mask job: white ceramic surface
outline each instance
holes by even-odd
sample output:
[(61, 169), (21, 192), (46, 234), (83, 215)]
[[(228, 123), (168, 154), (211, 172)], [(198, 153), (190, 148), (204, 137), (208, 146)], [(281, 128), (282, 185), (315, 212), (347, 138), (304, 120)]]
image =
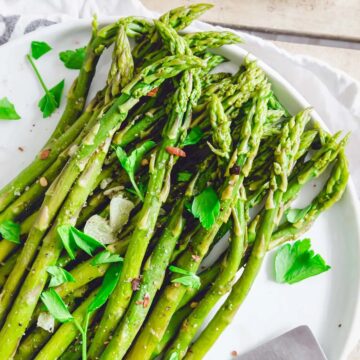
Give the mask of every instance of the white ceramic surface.
[[(333, 268), (328, 272), (294, 285), (280, 285), (273, 281), (273, 254), (269, 254), (252, 290), (233, 322), (223, 334), (206, 358), (215, 360), (231, 358), (230, 352), (236, 349), (239, 353), (250, 349), (298, 325), (307, 324), (312, 329), (330, 360), (338, 360), (344, 358), (358, 333), (360, 280), (360, 239), (359, 216), (356, 197), (351, 181), (342, 200), (319, 219), (306, 235), (313, 240), (313, 246), (327, 261)], [(89, 22), (78, 21), (54, 26), (29, 34), (0, 48), (0, 98), (7, 96), (16, 106), (17, 111), (23, 118), (19, 121), (0, 121), (0, 187), (5, 184), (32, 160), (54, 128), (64, 105), (64, 98), (61, 107), (51, 118), (43, 119), (36, 104), (43, 92), (30, 67), (25, 58), (32, 40), (46, 41), (55, 49), (35, 62), (49, 87), (65, 78), (65, 93), (76, 75), (76, 71), (66, 69), (58, 58), (58, 53), (63, 50), (80, 47), (86, 44), (90, 33)], [(265, 64), (261, 64), (272, 80), (276, 94), (287, 108), (293, 113), (310, 105), (282, 77)], [(91, 94), (103, 86), (110, 59), (109, 52), (99, 63)], [(235, 64), (239, 64), (246, 53), (237, 47), (228, 47), (220, 51)], [(305, 205), (319, 189), (311, 184), (302, 194), (298, 206)], [(314, 111), (313, 119), (321, 121)], [(20, 152), (19, 146), (25, 150)]]

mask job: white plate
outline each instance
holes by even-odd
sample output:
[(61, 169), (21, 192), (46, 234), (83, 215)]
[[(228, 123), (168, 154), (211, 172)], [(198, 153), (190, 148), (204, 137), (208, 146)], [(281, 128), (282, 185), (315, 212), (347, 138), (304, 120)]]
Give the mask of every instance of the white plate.
[[(298, 325), (307, 324), (312, 329), (330, 360), (338, 360), (344, 358), (358, 333), (355, 328), (359, 319), (360, 259), (360, 237), (359, 216), (356, 197), (351, 180), (342, 201), (320, 217), (312, 228), (306, 235), (312, 239), (314, 248), (323, 256), (332, 267), (330, 271), (294, 285), (280, 285), (274, 282), (272, 273), (273, 259), (272, 253), (268, 256), (252, 290), (233, 322), (223, 334), (206, 358), (211, 359), (229, 359), (231, 351), (236, 350), (241, 353), (254, 347)], [(69, 88), (71, 83), (76, 75), (76, 71), (66, 69), (58, 58), (59, 51), (80, 47), (87, 43), (90, 32), (89, 22), (79, 21), (52, 26), (27, 35), (22, 38), (0, 48), (0, 98), (7, 96), (16, 106), (17, 111), (23, 118), (19, 121), (0, 121), (0, 187), (5, 184), (33, 159), (34, 155), (39, 151), (54, 128), (65, 103), (64, 99), (60, 110), (50, 118), (44, 120), (37, 106), (37, 102), (43, 94), (42, 90), (25, 58), (32, 40), (46, 41), (55, 49), (35, 62), (49, 87), (65, 78), (65, 93)], [(309, 106), (305, 99), (278, 74), (265, 64), (260, 64), (271, 78), (276, 93), (284, 105), (293, 113)], [(110, 59), (109, 52), (100, 61), (91, 94), (103, 86), (103, 80), (107, 71)], [(240, 64), (246, 53), (238, 47), (232, 46), (220, 51), (235, 64)], [(300, 199), (303, 204), (313, 196), (318, 188), (310, 186)], [(315, 111), (312, 118), (321, 122)], [(19, 151), (17, 147), (22, 147), (24, 151)]]

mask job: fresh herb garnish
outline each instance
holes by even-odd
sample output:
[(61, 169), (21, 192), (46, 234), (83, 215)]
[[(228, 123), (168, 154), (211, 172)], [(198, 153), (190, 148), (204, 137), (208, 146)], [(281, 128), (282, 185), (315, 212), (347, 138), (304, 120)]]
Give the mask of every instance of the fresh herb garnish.
[(52, 47), (48, 44), (45, 42), (36, 41), (32, 41), (31, 46), (31, 55), (34, 59), (38, 59), (51, 50), (52, 50)]
[(75, 280), (73, 276), (69, 272), (62, 268), (58, 266), (48, 266), (47, 268), (47, 272), (51, 275), (51, 279), (49, 285), (49, 287), (55, 287), (67, 282), (75, 282)]
[(191, 173), (187, 171), (182, 171), (177, 174), (177, 181), (180, 182), (186, 182), (190, 180), (192, 176), (192, 173)]
[(191, 129), (184, 141), (182, 145), (184, 146), (193, 145), (197, 144), (202, 138), (204, 135), (204, 134), (200, 127), (196, 126), (195, 127)]
[(306, 207), (302, 209), (298, 209), (296, 208), (287, 210), (285, 215), (288, 222), (293, 223), (295, 223), (302, 219), (310, 210), (312, 206), (311, 204)]
[(21, 118), (16, 111), (14, 105), (5, 97), (1, 99), (0, 100), (0, 119), (5, 120), (17, 120)]
[(21, 228), (19, 224), (14, 222), (10, 220), (6, 220), (0, 224), (0, 233), (5, 240), (12, 242), (16, 244), (20, 244), (20, 240)]
[(62, 94), (64, 86), (64, 80), (60, 82), (48, 91), (48, 94), (45, 94), (40, 100), (38, 104), (39, 107), (43, 114), (43, 118), (49, 117), (60, 105)]
[(87, 312), (90, 313), (98, 309), (103, 306), (115, 288), (120, 277), (123, 265), (122, 261), (112, 264), (106, 272), (101, 286), (98, 292), (93, 300), (88, 307)]
[(198, 218), (202, 226), (206, 229), (210, 229), (215, 222), (216, 218), (220, 212), (220, 202), (216, 192), (212, 187), (208, 187), (195, 197), (192, 203), (191, 211), (195, 218)]
[(311, 245), (310, 239), (297, 240), (293, 245), (289, 244), (286, 244), (277, 251), (275, 259), (275, 271), (276, 281), (280, 283), (287, 283), (292, 284), (313, 276), (317, 275), (330, 269), (331, 268), (319, 254), (315, 255), (314, 251), (310, 249)]
[(51, 288), (41, 294), (41, 299), (44, 304), (51, 315), (57, 320), (62, 323), (65, 323), (74, 320), (66, 305), (62, 299), (55, 290)]
[(185, 286), (190, 287), (195, 289), (199, 289), (201, 285), (201, 282), (199, 277), (195, 274), (191, 272), (181, 268), (174, 266), (170, 265), (172, 266), (169, 266), (169, 270), (174, 273), (180, 274), (184, 276), (174, 279), (170, 282), (177, 283), (179, 283)]
[(64, 86), (64, 80), (63, 80), (49, 90), (43, 80), (34, 62), (28, 53), (27, 57), (45, 93), (45, 94), (39, 101), (38, 105), (42, 113), (44, 118), (49, 117), (60, 105), (63, 90)]
[(95, 266), (98, 265), (109, 263), (122, 262), (123, 260), (124, 259), (117, 254), (112, 253), (108, 251), (103, 251), (98, 254), (92, 259), (91, 264)]
[(75, 259), (75, 251), (79, 248), (86, 252), (88, 255), (92, 256), (93, 252), (100, 248), (105, 248), (104, 244), (84, 233), (72, 226), (68, 225), (62, 225), (57, 227), (57, 231), (65, 248), (69, 255), (71, 259)]
[(55, 319), (61, 323), (73, 322), (81, 334), (82, 338), (82, 347), (83, 351), (82, 354), (84, 359), (86, 359), (87, 341), (87, 327), (82, 327), (76, 319), (72, 315), (68, 309), (66, 305), (62, 299), (53, 288), (46, 291), (41, 294), (41, 299), (44, 304), (49, 312)]
[(83, 359), (86, 359), (87, 343), (87, 335), (89, 320), (92, 313), (97, 310), (104, 305), (114, 290), (119, 280), (121, 273), (123, 264), (122, 262), (112, 263), (106, 272), (103, 281), (99, 290), (93, 299), (88, 306), (85, 316), (81, 334), (82, 334), (82, 349)]
[(62, 323), (71, 322), (77, 327), (82, 337), (82, 353), (83, 359), (86, 359), (87, 345), (87, 333), (89, 320), (91, 313), (103, 306), (115, 288), (119, 280), (122, 268), (122, 261), (111, 265), (105, 274), (101, 287), (88, 306), (83, 325), (80, 325), (76, 319), (72, 316), (63, 300), (54, 289), (50, 289), (41, 294), (41, 299), (49, 312), (55, 319)]
[(130, 156), (119, 146), (114, 147), (115, 151), (120, 163), (124, 169), (126, 171), (138, 197), (143, 201), (145, 197), (137, 185), (135, 179), (135, 174), (141, 163), (141, 161), (145, 154), (151, 150), (155, 146), (155, 142), (151, 141), (146, 141), (140, 146), (131, 152)]
[(86, 47), (82, 47), (74, 50), (65, 50), (67, 51), (60, 52), (59, 56), (60, 60), (64, 63), (65, 67), (69, 69), (81, 69), (82, 66), (85, 59), (86, 51)]

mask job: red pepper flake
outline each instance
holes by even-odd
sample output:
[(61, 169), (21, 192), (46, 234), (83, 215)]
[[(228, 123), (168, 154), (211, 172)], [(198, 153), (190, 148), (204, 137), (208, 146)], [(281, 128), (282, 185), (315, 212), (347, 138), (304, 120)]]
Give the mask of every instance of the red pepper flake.
[(157, 92), (158, 94), (159, 88), (160, 87), (157, 87), (151, 90), (147, 93), (147, 96), (152, 97), (156, 96)]
[(145, 308), (149, 306), (150, 300), (150, 295), (147, 293), (146, 293), (143, 300), (143, 307)]
[(176, 147), (167, 146), (166, 149), (166, 150), (169, 154), (181, 157), (186, 157), (186, 153), (181, 149)]
[(131, 282), (133, 292), (134, 291), (136, 291), (140, 289), (140, 282), (141, 282), (140, 278), (134, 278)]
[(143, 305), (143, 300), (138, 300), (137, 302), (136, 300), (136, 305)]
[(39, 157), (42, 161), (43, 160), (47, 159), (49, 157), (51, 150), (52, 149), (44, 149), (40, 152)]
[(197, 262), (200, 260), (200, 256), (198, 255), (193, 254), (192, 256), (191, 256), (194, 261)]
[(18, 149), (19, 151), (23, 152), (24, 150), (24, 148), (19, 146)]
[(238, 355), (237, 351), (233, 350), (231, 353), (231, 356), (236, 357)]

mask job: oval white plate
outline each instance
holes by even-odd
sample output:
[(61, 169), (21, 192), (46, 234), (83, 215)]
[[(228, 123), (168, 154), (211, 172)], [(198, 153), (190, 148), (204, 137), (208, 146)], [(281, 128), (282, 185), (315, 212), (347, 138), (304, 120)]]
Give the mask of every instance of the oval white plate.
[[(269, 254), (252, 290), (233, 322), (224, 333), (208, 355), (206, 359), (229, 359), (231, 351), (235, 350), (242, 353), (296, 326), (307, 324), (312, 329), (330, 360), (338, 360), (344, 358), (347, 353), (355, 335), (359, 334), (355, 328), (359, 315), (360, 268), (359, 262), (360, 246), (359, 216), (354, 188), (351, 181), (347, 190), (340, 202), (320, 218), (306, 235), (313, 240), (313, 246), (326, 260), (333, 267), (330, 271), (294, 285), (280, 285), (273, 281), (273, 255)], [(16, 106), (17, 111), (23, 118), (19, 121), (0, 121), (0, 186), (4, 185), (33, 159), (54, 128), (65, 103), (63, 99), (61, 108), (50, 118), (44, 120), (36, 104), (44, 93), (25, 59), (32, 40), (46, 41), (55, 49), (39, 59), (36, 63), (48, 86), (53, 86), (64, 78), (66, 94), (77, 72), (66, 69), (58, 58), (58, 52), (83, 46), (87, 43), (90, 32), (89, 21), (77, 21), (53, 26), (27, 35), (22, 38), (0, 48), (0, 98), (7, 96)], [(277, 95), (285, 106), (293, 113), (310, 106), (301, 95), (277, 73), (265, 64), (260, 63), (271, 79)], [(99, 63), (91, 94), (103, 86), (110, 59), (109, 52)], [(233, 66), (240, 64), (246, 53), (238, 47), (232, 46), (220, 51), (232, 61)], [(319, 187), (310, 186), (301, 196), (300, 205), (304, 204), (314, 196)], [(314, 111), (313, 118), (323, 123)], [(20, 152), (19, 147), (25, 150)]]

